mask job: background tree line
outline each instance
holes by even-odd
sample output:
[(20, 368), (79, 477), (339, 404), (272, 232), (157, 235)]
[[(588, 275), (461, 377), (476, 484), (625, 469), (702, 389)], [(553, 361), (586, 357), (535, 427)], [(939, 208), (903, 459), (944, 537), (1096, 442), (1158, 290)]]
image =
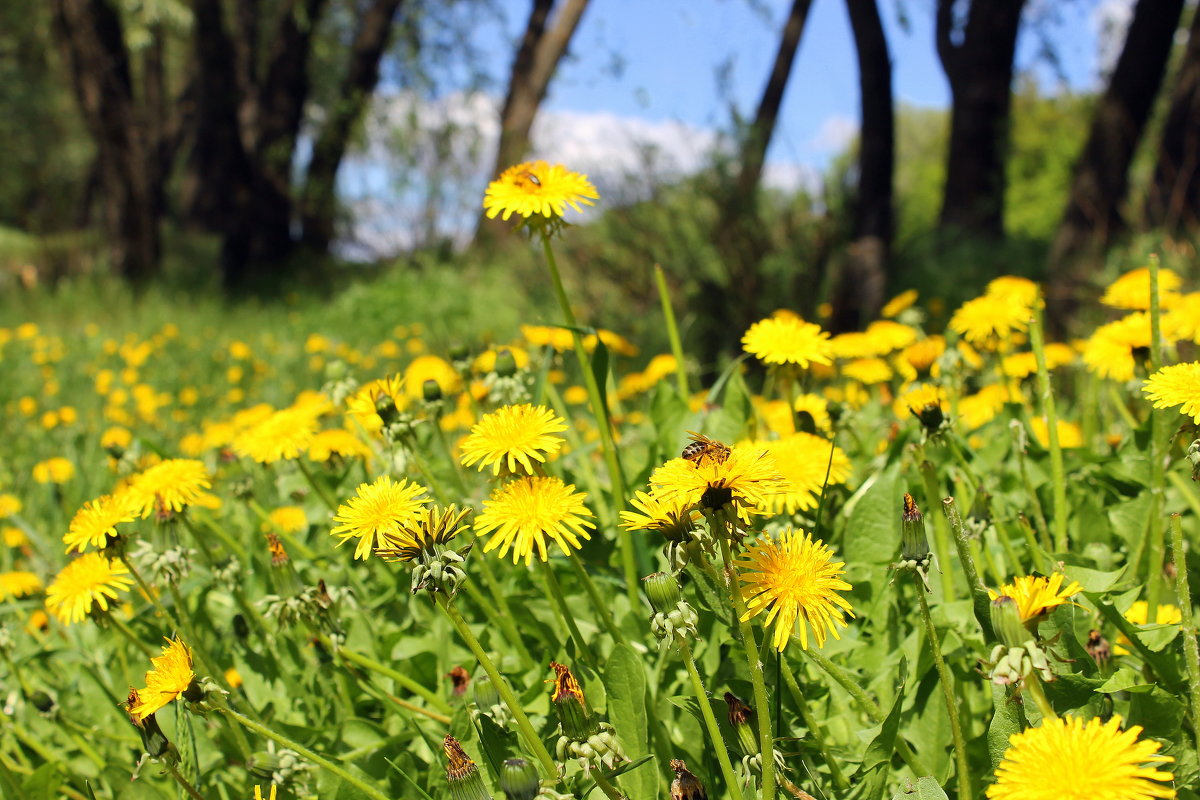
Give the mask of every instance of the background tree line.
[[(822, 197), (783, 196), (763, 188), (764, 164), (789, 84), (804, 35), (812, 0), (792, 0), (775, 27), (775, 41), (731, 41), (731, 47), (775, 48), (757, 102), (737, 101), (754, 112), (730, 121), (730, 146), (705, 173), (654, 189), (652, 201), (615, 209), (576, 239), (609, 283), (637, 295), (646, 262), (678, 258), (671, 243), (707, 243), (683, 289), (699, 312), (719, 314), (724, 324), (699, 331), (709, 354), (735, 345), (735, 334), (782, 296), (801, 308), (819, 295), (832, 299), (834, 329), (852, 329), (874, 315), (889, 289), (911, 282), (920, 268), (904, 223), (925, 213), (920, 252), (938, 257), (1010, 255), (1012, 242), (1030, 239), (1031, 269), (1047, 268), (1053, 303), (1068, 310), (1111, 244), (1132, 229), (1189, 236), (1200, 210), (1200, 16), (1182, 0), (1137, 0), (1108, 83), (1096, 97), (1041, 97), (1014, 78), (1017, 37), (1037, 32), (1027, 0), (936, 0), (934, 14), (935, 49), (950, 87), (951, 107), (945, 116), (896, 107), (892, 58), (878, 0), (821, 0), (844, 3), (856, 50), (861, 101), (858, 143), (831, 171)], [(0, 10), (0, 124), (8, 173), (0, 182), (0, 246), (36, 236), (43, 257), (96, 245), (113, 273), (137, 285), (159, 278), (166, 236), (195, 232), (218, 243), (221, 283), (231, 291), (280, 285), (298, 269), (322, 268), (344, 218), (335, 179), (361, 138), (364, 117), (381, 82), (435, 92), (439, 71), (479, 74), (490, 55), (472, 50), (470, 28), (483, 15), (500, 13), (488, 0), (53, 0), (5, 3)], [(528, 154), (533, 123), (590, 4), (588, 0), (532, 0), (512, 53), (500, 112), (496, 171)], [(905, 126), (921, 128), (926, 161), (941, 180), (935, 187), (896, 158)], [(1014, 101), (1020, 112), (1074, 120), (1067, 142), (1045, 142), (1046, 131), (1014, 129)], [(495, 249), (494, 229), (481, 221), (475, 232), (476, 253)], [(690, 198), (686, 219), (663, 219), (684, 194)], [(1035, 232), (1022, 217), (1036, 204)], [(1062, 206), (1047, 214), (1047, 195)]]

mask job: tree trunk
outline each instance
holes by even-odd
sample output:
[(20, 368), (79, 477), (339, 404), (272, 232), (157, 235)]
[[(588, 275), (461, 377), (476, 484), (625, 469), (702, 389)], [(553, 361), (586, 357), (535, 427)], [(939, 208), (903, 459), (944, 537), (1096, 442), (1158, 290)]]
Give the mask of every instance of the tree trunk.
[(943, 203), (939, 226), (945, 231), (996, 239), (1004, 237), (1003, 210), (1006, 183), (1005, 172), (1014, 56), (1021, 15), (1025, 0), (970, 0), (964, 24), (956, 25), (955, 0), (938, 0), (936, 19), (937, 52), (951, 87), (952, 103), (950, 139)]
[(100, 195), (113, 272), (134, 283), (142, 284), (158, 274), (160, 254), (159, 232), (161, 185), (156, 156), (143, 114), (134, 97), (129, 58), (118, 13), (106, 0), (51, 0), (55, 36), (70, 71), (78, 105), (97, 148)]
[(1119, 59), (1093, 116), (1089, 137), (1075, 166), (1068, 204), (1053, 243), (1050, 260), (1056, 276), (1051, 291), (1057, 302), (1072, 294), (1090, 255), (1096, 255), (1124, 225), (1120, 210), (1128, 186), (1128, 170), (1161, 84), (1183, 5), (1183, 0), (1138, 0)]
[(855, 41), (859, 67), (861, 120), (858, 183), (853, 209), (853, 239), (833, 293), (831, 328), (834, 332), (856, 330), (876, 315), (883, 301), (887, 261), (893, 234), (893, 184), (895, 136), (890, 55), (876, 0), (846, 0)]
[(306, 176), (302, 202), (302, 227), (304, 244), (315, 251), (325, 252), (334, 236), (336, 205), (336, 178), (339, 166), (346, 152), (353, 128), (361, 118), (378, 82), (380, 61), (390, 41), (393, 19), (404, 0), (375, 0), (362, 18), (352, 46), (349, 68), (340, 86), (337, 104), (330, 110), (316, 140)]
[[(553, 26), (547, 30), (548, 20), (555, 0), (533, 0), (525, 32), (513, 62), (507, 94), (501, 113), (501, 128), (493, 174), (498, 175), (506, 168), (521, 161), (530, 150), (530, 132), (538, 110), (546, 95), (548, 87), (588, 5), (588, 0), (564, 0), (557, 13)], [(492, 238), (502, 227), (480, 214), (475, 236), (476, 243)]]
[(1149, 189), (1145, 212), (1147, 224), (1177, 232), (1200, 225), (1200, 12), (1194, 12), (1187, 47), (1176, 77), (1167, 118), (1162, 134), (1153, 178)]

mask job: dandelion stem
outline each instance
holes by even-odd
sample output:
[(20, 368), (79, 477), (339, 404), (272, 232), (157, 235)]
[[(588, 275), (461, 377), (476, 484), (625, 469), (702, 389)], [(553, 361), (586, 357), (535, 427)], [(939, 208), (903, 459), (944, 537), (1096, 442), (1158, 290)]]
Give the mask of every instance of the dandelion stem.
[(118, 630), (148, 658), (155, 657), (152, 649), (138, 637), (133, 632), (128, 626), (113, 613), (114, 609), (110, 609), (107, 618), (113, 625)]
[[(496, 623), (501, 629), (508, 641), (516, 651), (523, 669), (533, 666), (533, 662), (510, 615), (501, 612), (487, 598), (473, 581), (468, 580), (462, 585), (472, 600), (489, 620)], [(486, 563), (487, 559), (481, 558), (480, 562)]]
[[(883, 724), (887, 715), (883, 710), (857, 683), (848, 673), (825, 656), (819, 648), (802, 649), (803, 654), (823, 670), (850, 694), (860, 708), (875, 724)], [(894, 750), (905, 762), (916, 776), (927, 776), (932, 774), (916, 756), (907, 743), (897, 736), (894, 743)]]
[(315, 477), (305, 464), (303, 457), (294, 459), (298, 467), (314, 491), (330, 511), (335, 514), (337, 513), (337, 505), (335, 501), (319, 483), (315, 479)]
[(1046, 362), (1041, 308), (1034, 308), (1029, 327), (1031, 344), (1036, 359), (1038, 391), (1043, 415), (1046, 419), (1048, 437), (1054, 508), (1054, 544), (1057, 552), (1067, 552), (1068, 545), (1067, 517), (1068, 513), (1062, 451), (1059, 440), (1057, 411)]
[(443, 593), (437, 593), (434, 600), (447, 616), (464, 642), (472, 652), (511, 712), (527, 748), (534, 753), (542, 766), (546, 776), (557, 782), (559, 778), (557, 766), (539, 737), (511, 688), (490, 659), (458, 610), (451, 605)]
[(686, 401), (689, 395), (687, 378), (681, 341), (665, 278), (664, 271), (660, 265), (656, 263), (654, 269), (656, 284), (659, 294), (671, 349), (676, 361), (676, 373), (677, 387), (681, 398)]
[(284, 736), (228, 707), (216, 709), (248, 730), (263, 736), (286, 748), (294, 751), (302, 757), (335, 775), (373, 800), (391, 800), (391, 798), (374, 786), (364, 781), (345, 769), (297, 742)]
[(196, 800), (206, 800), (179, 771), (175, 764), (169, 763), (167, 765), (170, 773), (175, 780), (188, 795)]
[(821, 755), (822, 762), (828, 767), (836, 788), (843, 792), (850, 788), (850, 784), (840, 767), (838, 761), (829, 750), (824, 731), (819, 721), (813, 713), (789, 664), (785, 659), (782, 663), (782, 674), (784, 682), (793, 700)]
[(970, 592), (974, 614), (983, 632), (985, 641), (990, 641), (993, 637), (990, 607), (990, 597), (980, 578), (971, 552), (969, 536), (953, 497), (947, 497), (941, 502), (946, 519), (953, 531), (958, 555)]
[[(950, 567), (949, 546), (949, 535), (945, 520), (939, 518), (935, 515), (933, 521), (933, 547), (941, 578), (942, 602), (952, 602), (955, 598), (954, 574)], [(926, 508), (935, 508), (941, 494), (938, 487), (936, 467), (929, 461), (923, 458), (918, 466), (924, 485)]]
[(951, 675), (944, 661), (937, 632), (932, 621), (923, 581), (914, 573), (914, 587), (920, 601), (921, 613), (930, 647), (943, 691), (949, 716), (955, 753), (958, 788), (959, 798), (973, 798), (969, 767), (956, 694)]
[(414, 679), (387, 666), (365, 655), (343, 647), (335, 647), (331, 639), (327, 636), (322, 634), (319, 639), (326, 648), (344, 660), (379, 674), (392, 680), (402, 687), (425, 700), (433, 707), (446, 714), (453, 713), (450, 705), (435, 693)]
[(1017, 433), (1018, 439), (1016, 450), (1020, 475), (1030, 502), (1033, 508), (1034, 520), (1041, 543), (1042, 549), (1047, 553), (1053, 553), (1054, 551), (1047, 522), (1042, 505), (1030, 478), (1026, 463), (1026, 449), (1024, 445), (1027, 435), (1022, 423), (1014, 421), (1012, 425), (1020, 428)]
[[(571, 332), (574, 349), (579, 362), (589, 400), (600, 434), (600, 442), (610, 474), (612, 502), (616, 508), (624, 507), (627, 489), (619, 455), (614, 442), (610, 417), (600, 392), (598, 381), (584, 347), (575, 317), (566, 294), (548, 234), (543, 233), (541, 237), (543, 252), (550, 270), (555, 293), (566, 323)], [(630, 531), (621, 528), (618, 534), (627, 593), (631, 608), (636, 608), (638, 603), (638, 570), (633, 538)]]
[(574, 568), (594, 608), (598, 612), (602, 623), (613, 639), (615, 643), (626, 643), (626, 639), (614, 619), (608, 604), (601, 596), (598, 589), (578, 556), (572, 556), (567, 559)]
[(612, 783), (607, 780), (599, 769), (591, 770), (591, 776), (599, 789), (611, 800), (628, 800), (628, 798), (617, 789)]
[[(1147, 620), (1156, 620), (1162, 585), (1165, 542), (1163, 519), (1164, 489), (1164, 467), (1161, 441), (1166, 437), (1164, 410), (1151, 407), (1150, 412), (1150, 438), (1148, 446), (1148, 457), (1150, 461), (1150, 490), (1151, 502), (1149, 516), (1147, 594)], [(1151, 345), (1150, 350), (1151, 372), (1155, 372), (1161, 367), (1163, 344), (1159, 292), (1159, 264), (1156, 255), (1149, 259)]]
[(579, 630), (573, 615), (568, 606), (550, 561), (540, 561), (552, 600), (559, 613), (566, 625), (571, 636), (575, 641), (578, 653), (583, 658), (593, 667), (599, 667), (599, 662)]
[(759, 727), (760, 752), (762, 767), (762, 800), (775, 800), (775, 773), (774, 750), (769, 705), (754, 631), (748, 620), (748, 614), (728, 542), (728, 530), (711, 531), (720, 543), (724, 567), (729, 581), (730, 593), (736, 621), (741, 634), (742, 643), (753, 687), (756, 716)]
[(1125, 423), (1131, 432), (1139, 427), (1139, 425), (1127, 406), (1125, 399), (1121, 397), (1120, 393), (1115, 383), (1109, 383), (1109, 398), (1119, 415)]
[(1058, 719), (1058, 717), (1045, 694), (1040, 681), (1036, 673), (1031, 671), (1022, 681), (1022, 688), (1031, 696), (1042, 715), (1044, 720)]
[[(490, 559), (482, 556), (475, 559), (471, 563), (479, 568), (498, 611), (496, 620), (512, 643), (522, 660), (522, 664), (532, 666), (534, 662), (520, 635), (513, 621), (513, 616), (504, 593), (493, 572)], [(466, 585), (470, 591), (471, 582), (469, 580)]]
[[(1181, 517), (1177, 512), (1170, 516), (1172, 538), (1173, 560), (1176, 567), (1176, 592), (1181, 613), (1181, 623), (1185, 661), (1188, 677), (1189, 702), (1194, 734), (1200, 744), (1200, 646), (1197, 641), (1197, 629), (1194, 621), (1192, 599), (1185, 556)], [(1154, 621), (1158, 617), (1147, 617)]]
[(693, 691), (698, 704), (710, 740), (715, 750), (723, 777), (727, 786), (731, 800), (742, 800), (742, 792), (729, 758), (729, 754), (710, 704), (708, 695), (696, 667), (690, 645), (686, 639), (678, 639), (681, 655), (690, 678)]

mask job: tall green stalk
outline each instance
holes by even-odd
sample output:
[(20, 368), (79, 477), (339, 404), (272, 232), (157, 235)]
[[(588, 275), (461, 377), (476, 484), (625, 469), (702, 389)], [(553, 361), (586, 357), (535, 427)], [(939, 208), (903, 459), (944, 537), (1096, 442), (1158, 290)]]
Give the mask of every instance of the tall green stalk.
[[(933, 528), (933, 549), (940, 575), (943, 602), (952, 602), (955, 598), (954, 573), (950, 566), (949, 545), (949, 533), (945, 521), (934, 515)], [(927, 508), (935, 508), (941, 499), (937, 481), (936, 469), (932, 462), (924, 459), (922, 454), (918, 468), (922, 478)]]
[(708, 735), (716, 753), (722, 774), (728, 789), (731, 800), (742, 800), (742, 792), (729, 758), (728, 749), (721, 734), (720, 729), (712, 710), (707, 692), (696, 667), (690, 646), (686, 640), (679, 640), (680, 651), (691, 682), (693, 693), (699, 706)]
[[(1189, 703), (1194, 734), (1200, 750), (1200, 646), (1197, 641), (1197, 630), (1194, 619), (1192, 599), (1184, 550), (1184, 544), (1180, 514), (1176, 513), (1171, 515), (1172, 546), (1176, 571), (1176, 591), (1181, 614), (1181, 627), (1187, 676)], [(1151, 622), (1158, 617), (1148, 617)]]
[(971, 552), (969, 535), (953, 497), (947, 497), (941, 503), (947, 521), (953, 531), (957, 551), (972, 601), (973, 612), (983, 632), (985, 641), (993, 640), (990, 606), (990, 597), (980, 578)]
[[(624, 506), (627, 493), (625, 478), (613, 437), (609, 413), (601, 395), (597, 379), (583, 344), (578, 324), (566, 295), (548, 233), (542, 232), (541, 237), (543, 252), (549, 268), (555, 293), (566, 324), (571, 333), (574, 348), (581, 370), (590, 405), (599, 430), (601, 447), (608, 467), (612, 484), (612, 502), (615, 507), (620, 508)], [(619, 529), (618, 536), (627, 593), (631, 608), (638, 608), (638, 570), (633, 538), (629, 530)]]
[[(1150, 460), (1150, 488), (1151, 504), (1149, 514), (1147, 594), (1147, 619), (1156, 620), (1162, 585), (1165, 538), (1163, 519), (1164, 487), (1165, 483), (1162, 444), (1166, 437), (1165, 422), (1166, 411), (1150, 407), (1150, 440), (1148, 446), (1148, 456)], [(1162, 338), (1159, 293), (1159, 265), (1157, 257), (1151, 257), (1149, 265), (1150, 280), (1151, 364), (1151, 373), (1156, 372), (1162, 365)]]
[(823, 728), (811, 709), (789, 664), (785, 660), (781, 663), (783, 680), (797, 708), (817, 747), (823, 762), (829, 770), (835, 786), (840, 792), (850, 789), (850, 784), (839, 765), (838, 759), (834, 757), (829, 749)]
[(461, 638), (475, 656), (511, 713), (526, 747), (532, 752), (541, 764), (546, 777), (558, 782), (558, 770), (556, 765), (508, 683), (500, 673), (475, 636), (471, 631), (466, 621), (454, 606), (450, 604), (444, 593), (435, 593), (435, 601), (449, 619)]
[(919, 597), (922, 617), (948, 710), (955, 753), (959, 798), (973, 798), (973, 794), (970, 777), (970, 771), (956, 694), (951, 675), (943, 659), (937, 632), (932, 621), (923, 581), (916, 575), (914, 582), (915, 591)]
[(1046, 360), (1041, 309), (1034, 309), (1029, 328), (1032, 348), (1035, 355), (1040, 402), (1047, 425), (1053, 495), (1054, 512), (1053, 525), (1055, 551), (1066, 552), (1068, 548), (1067, 518), (1068, 514), (1063, 459), (1058, 433), (1058, 418)]
[(676, 320), (665, 279), (665, 274), (660, 264), (654, 264), (654, 271), (656, 283), (659, 294), (671, 349), (677, 365), (676, 374), (677, 387), (681, 398), (687, 400), (689, 393), (683, 350)]

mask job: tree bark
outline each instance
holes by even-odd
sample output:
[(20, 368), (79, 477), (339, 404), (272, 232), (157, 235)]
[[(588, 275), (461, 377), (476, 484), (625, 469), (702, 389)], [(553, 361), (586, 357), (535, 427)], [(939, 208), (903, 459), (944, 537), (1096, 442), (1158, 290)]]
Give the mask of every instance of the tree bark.
[(349, 68), (340, 86), (337, 103), (331, 108), (314, 144), (312, 157), (307, 170), (301, 206), (303, 239), (304, 244), (315, 251), (326, 252), (335, 232), (336, 194), (336, 176), (347, 149), (351, 133), (363, 114), (378, 82), (380, 61), (390, 41), (394, 17), (404, 0), (374, 0), (362, 18), (351, 49)]
[(1148, 194), (1145, 210), (1146, 221), (1149, 225), (1162, 227), (1176, 233), (1200, 225), (1200, 13), (1193, 12), (1187, 47), (1176, 76), (1167, 117), (1162, 134), (1154, 173)]
[[(588, 5), (588, 0), (564, 0), (555, 17), (553, 26), (546, 29), (555, 0), (533, 0), (525, 32), (513, 62), (506, 97), (501, 113), (501, 128), (493, 174), (498, 175), (506, 168), (521, 161), (530, 150), (530, 133), (538, 110), (546, 95), (548, 87)], [(475, 234), (476, 243), (490, 238), (501, 229), (481, 214)]]
[(853, 206), (853, 239), (833, 293), (831, 327), (834, 332), (856, 330), (876, 315), (883, 302), (887, 263), (893, 232), (893, 185), (895, 134), (890, 55), (876, 0), (846, 0), (855, 42), (859, 67), (861, 120), (859, 155), (858, 184)]
[(119, 14), (106, 0), (50, 0), (55, 36), (71, 74), (73, 87), (79, 108), (97, 147), (100, 195), (113, 272), (136, 284), (143, 284), (158, 273), (160, 255), (161, 175), (144, 116), (135, 99), (128, 55)]
[(1003, 208), (1006, 183), (1005, 173), (1014, 55), (1022, 10), (1026, 0), (970, 0), (964, 23), (958, 24), (954, 0), (938, 0), (936, 19), (937, 52), (950, 84), (952, 99), (951, 124), (947, 172), (940, 222), (942, 230), (995, 239), (1004, 237)]

